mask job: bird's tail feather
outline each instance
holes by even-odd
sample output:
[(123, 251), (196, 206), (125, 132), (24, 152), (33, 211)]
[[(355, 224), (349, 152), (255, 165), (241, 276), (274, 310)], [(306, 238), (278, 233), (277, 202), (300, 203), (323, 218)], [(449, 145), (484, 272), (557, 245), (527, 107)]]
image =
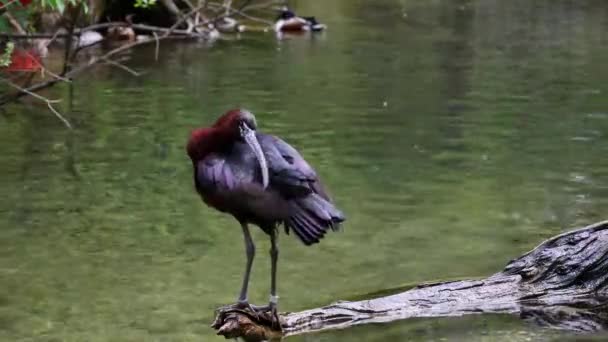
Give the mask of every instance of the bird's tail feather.
[(345, 220), (344, 215), (330, 202), (318, 195), (313, 193), (308, 196), (290, 200), (290, 215), (285, 224), (286, 231), (293, 230), (300, 240), (306, 245), (318, 243), (329, 229), (336, 231), (340, 229), (340, 223)]

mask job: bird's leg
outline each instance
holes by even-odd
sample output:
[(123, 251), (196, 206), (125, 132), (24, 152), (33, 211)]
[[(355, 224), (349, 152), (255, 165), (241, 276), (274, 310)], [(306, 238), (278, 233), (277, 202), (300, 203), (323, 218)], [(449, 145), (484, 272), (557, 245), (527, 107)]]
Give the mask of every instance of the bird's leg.
[(279, 252), (278, 245), (278, 236), (276, 229), (273, 229), (271, 235), (271, 247), (270, 251), (271, 261), (271, 285), (269, 306), (273, 324), (273, 326), (277, 326), (280, 327), (280, 325), (277, 308), (278, 300), (279, 297), (277, 295), (276, 287), (277, 265)]
[(255, 255), (255, 246), (253, 241), (248, 227), (246, 223), (242, 222), (241, 223), (244, 238), (247, 261), (242, 285), (239, 297), (235, 305), (228, 306), (228, 308), (232, 308), (247, 309), (253, 313), (257, 315), (257, 310), (249, 304), (248, 299), (248, 288), (249, 280), (253, 262)]
[(269, 305), (265, 306), (254, 306), (255, 309), (261, 312), (270, 312), (273, 322), (278, 324), (278, 310), (277, 312), (278, 299), (276, 287), (277, 265), (279, 252), (278, 245), (278, 241), (277, 231), (273, 230), (271, 234), (271, 247), (270, 251), (271, 261), (271, 281), (270, 296)]
[(242, 223), (241, 225), (244, 237), (245, 247), (247, 260), (246, 265), (243, 281), (240, 293), (238, 300), (239, 303), (248, 303), (248, 285), (251, 271), (255, 254), (255, 246), (253, 241), (248, 227), (246, 223)]

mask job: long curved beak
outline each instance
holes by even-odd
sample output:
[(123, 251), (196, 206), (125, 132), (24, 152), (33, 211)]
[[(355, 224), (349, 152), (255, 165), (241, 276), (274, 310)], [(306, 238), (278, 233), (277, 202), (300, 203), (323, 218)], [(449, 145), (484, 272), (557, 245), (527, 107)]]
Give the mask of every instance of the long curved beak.
[(268, 169), (267, 162), (261, 147), (258, 141), (254, 131), (246, 125), (240, 125), (240, 132), (241, 136), (253, 151), (259, 164), (262, 176), (262, 180), (263, 188), (266, 189), (268, 185), (269, 181)]

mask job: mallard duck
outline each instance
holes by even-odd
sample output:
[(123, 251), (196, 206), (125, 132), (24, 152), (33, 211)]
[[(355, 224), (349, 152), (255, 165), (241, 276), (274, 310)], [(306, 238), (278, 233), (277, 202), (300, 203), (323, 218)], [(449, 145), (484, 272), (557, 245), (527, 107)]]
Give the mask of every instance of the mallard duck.
[(319, 23), (314, 16), (308, 17), (301, 17), (297, 16), (294, 12), (285, 7), (281, 9), (278, 17), (274, 27), (276, 32), (286, 32), (309, 31), (321, 31), (325, 29), (326, 25)]
[(215, 24), (216, 28), (221, 32), (226, 33), (237, 33), (244, 32), (245, 30), (245, 26), (241, 24), (238, 23), (238, 21), (230, 17), (223, 17), (216, 21)]

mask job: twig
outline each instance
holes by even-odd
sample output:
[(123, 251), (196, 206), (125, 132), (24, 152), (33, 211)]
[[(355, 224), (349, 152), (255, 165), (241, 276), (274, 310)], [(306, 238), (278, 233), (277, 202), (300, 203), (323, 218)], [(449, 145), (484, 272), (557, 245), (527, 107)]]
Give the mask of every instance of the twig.
[(192, 3), (188, 0), (183, 0), (183, 2), (185, 2), (191, 10), (195, 8)]
[(46, 45), (47, 47), (54, 41), (59, 37), (60, 32), (59, 28), (52, 36)]
[(63, 117), (51, 104), (50, 102), (47, 102), (47, 105), (50, 110), (55, 114), (57, 118), (61, 120), (67, 128), (72, 129), (72, 127), (68, 120)]
[[(249, 19), (253, 21), (260, 22), (269, 25), (273, 25), (274, 23), (272, 21), (257, 17), (246, 13), (241, 10), (235, 9), (233, 7), (232, 11), (236, 14), (245, 18)], [(210, 4), (210, 7), (214, 7), (218, 9), (222, 9), (223, 7), (217, 4)]]
[(192, 9), (185, 15), (181, 16), (169, 29), (168, 34), (172, 33), (176, 28), (184, 22), (193, 14), (200, 10), (204, 5), (205, 4), (202, 4)]
[(46, 103), (50, 111), (59, 119), (70, 129), (72, 129), (72, 127), (68, 120), (55, 109), (52, 104), (54, 103), (58, 103), (62, 100), (51, 100), (47, 98), (23, 88), (7, 79), (1, 77), (0, 79), (6, 83), (10, 86), (20, 91), (29, 95)]
[[(222, 8), (222, 5), (210, 3), (207, 1), (202, 1), (201, 3), (177, 21), (174, 25), (169, 28), (165, 28), (141, 24), (130, 24), (126, 22), (111, 22), (95, 24), (79, 29), (74, 29), (73, 35), (81, 34), (85, 32), (107, 28), (128, 26), (138, 30), (152, 32), (165, 33), (183, 35), (189, 35), (193, 37), (200, 37), (205, 35), (190, 33), (186, 30), (180, 30), (176, 28), (183, 23), (188, 17), (209, 6), (214, 6)], [(4, 33), (0, 33), (0, 38), (23, 39), (61, 38), (71, 35), (68, 33), (63, 33), (55, 32), (54, 34), (40, 33), (21, 33), (15, 34), (2, 32)], [(276, 1), (271, 1), (261, 4), (249, 5), (250, 0), (237, 8), (231, 8), (229, 14), (236, 13), (250, 19), (267, 23), (268, 21), (248, 15), (249, 17), (243, 12), (246, 6), (248, 10), (255, 9), (266, 8), (276, 3)], [(194, 26), (200, 27), (221, 19), (227, 15), (221, 15), (211, 20), (207, 20)]]
[(174, 28), (165, 28), (140, 24), (134, 24), (130, 26), (133, 28), (144, 31), (162, 33), (167, 35), (174, 34), (181, 35), (185, 35), (193, 37), (201, 37), (205, 35), (197, 33), (189, 32), (186, 30), (181, 30)]
[(48, 69), (40, 62), (38, 61), (36, 57), (29, 52), (28, 51), (24, 51), (27, 57), (31, 59), (36, 62), (37, 66), (41, 68), (42, 74), (47, 73), (53, 77), (65, 82), (71, 82), (70, 80), (65, 78), (60, 75), (56, 74), (52, 72)]
[[(103, 56), (91, 59), (86, 63), (72, 69), (61, 75), (62, 77), (70, 79), (84, 71), (94, 66), (101, 61), (104, 61), (117, 54), (135, 47), (153, 42), (159, 43), (161, 40), (173, 38), (184, 38), (179, 36), (172, 36), (173, 33), (178, 33), (177, 29), (187, 18), (206, 5), (206, 2), (204, 2), (192, 10), (186, 15), (182, 16), (168, 29), (163, 29), (155, 27), (151, 27), (146, 25), (131, 25), (131, 27), (143, 29), (147, 28), (154, 32), (164, 32), (164, 34), (151, 39), (147, 39), (123, 45), (108, 52)], [(50, 80), (36, 84), (28, 88), (22, 88), (18, 93), (8, 97), (0, 98), (0, 106), (26, 95), (30, 95), (36, 91), (49, 87), (57, 83), (60, 79), (55, 78)], [(245, 0), (237, 10), (241, 11), (248, 6), (251, 0)], [(205, 36), (198, 34), (189, 34), (182, 30), (181, 34), (184, 34), (186, 38)], [(213, 21), (216, 21), (226, 16), (216, 16), (212, 21), (208, 20), (200, 25), (205, 25)], [(233, 12), (235, 9), (231, 9)]]
[(37, 58), (28, 51), (24, 51), (25, 55), (32, 60), (35, 61), (37, 67), (39, 67), (42, 73), (48, 73), (50, 76), (58, 79), (65, 82), (71, 82), (70, 80), (52, 72), (48, 69), (40, 62), (39, 62)]
[(233, 13), (235, 13), (238, 11), (243, 11), (245, 7), (247, 7), (251, 1), (252, 0), (245, 0), (237, 9), (231, 8), (229, 12), (223, 15), (219, 15), (215, 17), (211, 20), (208, 20), (198, 25), (199, 27), (211, 23), (216, 23), (220, 20), (229, 16)]
[(48, 69), (42, 65), (41, 64), (42, 72), (45, 73), (46, 73), (53, 77), (65, 82), (70, 83), (71, 81), (71, 80), (61, 76), (52, 72)]
[[(155, 39), (145, 39), (147, 40), (138, 41), (118, 47), (108, 52), (104, 55), (100, 57), (93, 57), (88, 62), (78, 66), (78, 67), (72, 69), (63, 76), (66, 78), (72, 78), (76, 75), (96, 65), (98, 62), (111, 57), (117, 54), (130, 49), (136, 46), (148, 44), (155, 41)], [(46, 88), (53, 85), (59, 81), (58, 79), (53, 79), (36, 84), (18, 93), (11, 97), (7, 97), (0, 99), (0, 106), (13, 100), (36, 91)], [(158, 38), (158, 40), (172, 38), (167, 34)]]
[(16, 2), (18, 1), (16, 0), (12, 0), (10, 1), (5, 4), (0, 3), (0, 9), (4, 9)]
[[(165, 34), (157, 37), (153, 39), (149, 39), (138, 41), (118, 47), (97, 58), (93, 58), (88, 62), (77, 67), (71, 70), (62, 76), (65, 78), (72, 78), (78, 74), (94, 66), (100, 61), (107, 59), (117, 54), (137, 46), (147, 44), (153, 42), (159, 42), (160, 40), (172, 38), (181, 38), (171, 36), (172, 30), (170, 29), (165, 31)], [(36, 84), (10, 97), (0, 98), (0, 106), (30, 93), (52, 86), (60, 80), (58, 79), (52, 79), (47, 81)]]
[(130, 68), (125, 65), (118, 62), (119, 61), (112, 60), (108, 58), (104, 58), (104, 60), (106, 63), (121, 69), (137, 77), (139, 77), (141, 74), (138, 72)]
[(173, 0), (161, 0), (161, 2), (167, 10), (179, 19), (175, 22), (180, 24), (172, 26), (172, 28), (181, 25), (181, 23), (186, 22), (187, 26), (186, 31), (189, 33), (196, 29), (196, 24), (195, 26), (191, 19), (191, 15), (201, 9), (199, 8), (192, 8), (190, 12), (187, 14), (182, 13), (179, 9), (175, 4)]
[[(91, 25), (78, 30), (74, 30), (73, 35), (78, 35), (88, 31), (114, 27), (131, 27), (138, 30), (152, 32), (165, 33), (171, 29), (166, 28), (141, 24), (131, 24), (124, 22), (110, 22), (106, 23)], [(0, 33), (0, 38), (21, 39), (32, 39), (57, 38), (61, 38), (69, 36), (69, 33), (57, 33), (53, 34), (39, 33), (30, 33), (18, 34), (4, 33)], [(182, 30), (174, 29), (171, 34), (189, 35), (186, 30)]]
[(158, 36), (155, 31), (154, 33), (153, 31), (153, 35), (154, 37), (156, 42), (155, 51), (155, 61), (158, 61), (159, 54), (159, 50), (160, 44)]
[(230, 11), (232, 8), (232, 0), (224, 0), (224, 2), (223, 6), (225, 10), (224, 15), (227, 16), (229, 15)]
[(254, 4), (253, 4), (247, 7), (248, 10), (261, 9), (265, 9), (277, 4), (277, 3), (281, 3), (274, 0), (271, 0), (264, 3)]
[(71, 82), (71, 80), (61, 76), (52, 72), (48, 69), (43, 66), (41, 66), (42, 70), (42, 72), (48, 74), (53, 77), (60, 80), (61, 81), (69, 83)]
[(72, 49), (73, 41), (72, 37), (74, 33), (76, 22), (80, 12), (81, 3), (79, 3), (77, 8), (75, 17), (70, 20), (70, 26), (69, 24), (68, 34), (65, 38), (65, 47), (66, 45), (64, 56), (62, 71), (59, 75), (63, 76), (67, 73), (69, 69), (69, 65), (76, 55), (77, 51), (72, 55)]
[(40, 100), (50, 103), (58, 103), (62, 101), (60, 100), (51, 100), (44, 97), (38, 94), (31, 92), (30, 92), (26, 89), (25, 89), (5, 78), (0, 77), (0, 80), (4, 81), (6, 83), (16, 89), (27, 93), (32, 96)]
[(25, 54), (30, 58), (35, 61), (36, 61), (37, 66), (41, 68), (42, 73), (47, 73), (53, 77), (65, 82), (71, 82), (70, 80), (63, 77), (59, 75), (52, 72), (48, 69), (41, 63), (37, 61), (37, 60), (30, 52), (26, 51), (25, 50)]
[(21, 26), (17, 20), (12, 16), (10, 12), (5, 12), (4, 14), (7, 18), (9, 22), (15, 29), (19, 34), (25, 34), (26, 32)]

